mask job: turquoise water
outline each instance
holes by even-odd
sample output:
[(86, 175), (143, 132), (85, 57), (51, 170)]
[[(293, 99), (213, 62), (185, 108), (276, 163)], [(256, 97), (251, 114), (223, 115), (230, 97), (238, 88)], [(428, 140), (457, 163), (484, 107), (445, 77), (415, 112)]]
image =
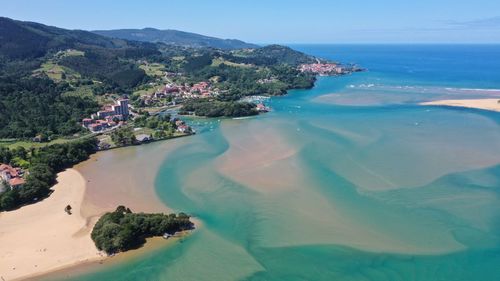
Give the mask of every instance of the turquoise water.
[(292, 46), (313, 55), (360, 64), (371, 71), (348, 76), (320, 78), (314, 89), (291, 91), (287, 97), (274, 98), (269, 102), (274, 112), (251, 119), (215, 121), (195, 136), (187, 139), (181, 148), (169, 155), (158, 170), (156, 188), (158, 195), (167, 206), (194, 214), (204, 225), (181, 243), (130, 262), (91, 272), (73, 280), (500, 280), (500, 114), (478, 110), (418, 106), (417, 102), (442, 98), (489, 97), (499, 95), (494, 89), (500, 89), (500, 48), (496, 46), (309, 46)]

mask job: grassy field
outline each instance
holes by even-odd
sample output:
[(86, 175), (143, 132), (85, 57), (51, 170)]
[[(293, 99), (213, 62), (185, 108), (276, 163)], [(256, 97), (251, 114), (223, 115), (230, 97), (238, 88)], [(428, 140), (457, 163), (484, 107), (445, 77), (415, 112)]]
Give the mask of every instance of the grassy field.
[(253, 51), (253, 49), (248, 49), (250, 50), (244, 49), (240, 49), (242, 50), (235, 50), (231, 52), (232, 55), (242, 57), (248, 57)]
[(156, 63), (153, 63), (149, 64), (144, 64), (140, 65), (140, 68), (144, 70), (148, 76), (159, 78), (163, 77), (165, 72), (165, 66), (161, 64)]
[(99, 141), (103, 143), (106, 143), (110, 145), (110, 148), (114, 148), (118, 146), (112, 141), (110, 134), (103, 134), (101, 135), (96, 136)]
[(172, 60), (178, 61), (182, 61), (186, 58), (183, 56), (175, 56), (171, 58), (173, 59)]
[(81, 85), (83, 86), (76, 87), (74, 90), (65, 92), (62, 94), (63, 96), (72, 97), (94, 97), (93, 89), (93, 85)]
[(56, 82), (62, 81), (63, 80), (74, 81), (81, 78), (80, 74), (66, 67), (59, 65), (51, 60), (50, 60), (41, 65), (41, 67), (33, 72), (34, 75), (41, 75), (45, 74), (51, 79)]
[(229, 65), (227, 66), (240, 67), (251, 67), (251, 65), (240, 63), (236, 63), (225, 60), (221, 58), (217, 58), (212, 60), (212, 66), (218, 66), (222, 64)]
[(116, 99), (120, 97), (117, 95), (112, 95), (108, 94), (104, 95), (95, 95), (93, 92), (94, 85), (82, 85), (77, 87), (73, 90), (65, 92), (61, 95), (68, 97), (88, 97), (94, 99), (98, 102), (99, 105), (103, 105), (110, 104), (114, 103), (115, 98)]
[(42, 64), (40, 68), (34, 71), (34, 74), (45, 74), (51, 79), (56, 81), (60, 81), (62, 78), (62, 73), (64, 73), (64, 71), (62, 67), (50, 61), (43, 64)]
[(144, 128), (135, 128), (133, 129), (136, 136), (142, 134), (152, 135), (155, 131), (155, 130), (148, 128), (142, 127)]
[(33, 71), (33, 75), (46, 75), (55, 82), (59, 82), (63, 80), (70, 81), (75, 81), (81, 79), (81, 75), (73, 70), (69, 68), (59, 65), (58, 63), (62, 58), (72, 56), (84, 56), (85, 54), (83, 51), (72, 50), (68, 49), (70, 50), (61, 51), (56, 54), (50, 59), (43, 63), (40, 68)]
[(69, 49), (68, 50), (62, 51), (57, 54), (58, 57), (78, 56), (83, 56), (86, 54), (82, 51)]
[(23, 147), (28, 150), (31, 148), (38, 148), (47, 146), (55, 144), (60, 144), (69, 142), (81, 139), (90, 136), (90, 134), (86, 134), (79, 137), (71, 138), (60, 138), (53, 140), (49, 142), (35, 142), (24, 140), (0, 140), (0, 146), (4, 146), (10, 148), (8, 149), (12, 149), (20, 146)]
[(144, 95), (148, 95), (148, 96), (156, 92), (156, 89), (160, 87), (159, 85), (143, 85), (140, 89), (134, 92), (133, 91), (133, 95), (139, 96), (139, 97)]
[(133, 93), (134, 96), (138, 96), (149, 95), (154, 94), (156, 90), (162, 86), (162, 84), (168, 82), (165, 78), (165, 66), (161, 64), (155, 63), (148, 64), (143, 64), (139, 67), (144, 70), (148, 76), (157, 78), (157, 81), (152, 84), (145, 84), (138, 87)]

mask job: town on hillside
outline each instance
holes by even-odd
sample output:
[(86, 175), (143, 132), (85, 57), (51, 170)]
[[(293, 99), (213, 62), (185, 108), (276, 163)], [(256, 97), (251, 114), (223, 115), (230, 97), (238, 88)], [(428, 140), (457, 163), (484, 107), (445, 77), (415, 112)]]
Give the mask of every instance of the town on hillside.
[(85, 118), (81, 121), (81, 125), (92, 133), (96, 135), (99, 141), (98, 146), (100, 150), (109, 149), (109, 148), (134, 144), (139, 144), (156, 140), (164, 139), (173, 137), (193, 134), (195, 131), (182, 120), (178, 118), (171, 118), (169, 114), (158, 115), (151, 115), (146, 111), (136, 112), (127, 97), (121, 97), (114, 102), (116, 103), (106, 105), (100, 110), (90, 116), (90, 118)]
[[(176, 83), (172, 82), (167, 83), (162, 87), (158, 89), (152, 94), (144, 94), (139, 97), (141, 103), (147, 106), (155, 105), (158, 104), (175, 106), (175, 105), (179, 104), (188, 99), (207, 98), (214, 98), (218, 96), (220, 92), (219, 88), (214, 88), (210, 82), (202, 81), (203, 82), (196, 83), (191, 86), (187, 83), (180, 85)], [(165, 75), (168, 76), (172, 74), (166, 73)]]
[[(173, 108), (187, 101), (194, 99), (200, 99), (215, 98), (224, 92), (214, 86), (210, 81), (203, 81), (192, 84), (175, 82), (175, 78), (182, 77), (183, 73), (177, 73), (165, 71), (158, 81), (163, 84), (151, 93), (145, 93), (135, 97), (135, 104), (142, 108), (154, 107), (167, 108)], [(110, 132), (122, 126), (127, 125), (127, 121), (133, 120), (138, 114), (134, 112), (134, 108), (130, 103), (128, 97), (122, 97), (115, 100), (114, 104), (105, 105), (101, 110), (82, 120), (81, 125), (93, 133), (105, 133)], [(354, 65), (343, 65), (335, 63), (322, 62), (318, 60), (316, 63), (302, 64), (298, 66), (298, 70), (303, 73), (308, 73), (321, 76), (328, 76), (343, 75), (364, 70)], [(261, 96), (250, 96), (242, 99), (241, 101), (255, 103), (257, 112), (267, 112), (271, 109), (264, 103), (266, 99)], [(179, 124), (179, 120), (174, 121), (177, 125), (177, 131), (183, 133), (191, 129), (185, 124)], [(265, 84), (277, 82), (273, 77), (266, 79), (261, 79), (256, 82), (259, 84)], [(152, 139), (150, 135), (141, 134), (141, 139)], [(152, 82), (150, 86), (159, 85)], [(141, 62), (147, 66), (148, 62)]]
[(299, 70), (304, 73), (310, 73), (321, 76), (330, 76), (350, 74), (350, 73), (363, 71), (364, 70), (354, 65), (343, 65), (335, 63), (323, 63), (317, 60), (317, 63), (307, 64), (303, 64), (298, 67)]
[[(162, 82), (165, 82), (153, 92), (140, 95), (137, 103), (142, 107), (175, 107), (189, 100), (202, 99), (215, 99), (221, 94), (227, 93), (227, 90), (221, 90), (213, 85), (213, 83), (209, 81), (203, 81), (193, 84), (176, 82), (171, 78), (182, 77), (182, 73), (165, 72)], [(259, 112), (264, 112), (269, 110), (262, 101), (256, 103), (255, 109)], [(275, 79), (260, 79), (257, 83), (262, 84), (276, 82)]]
[[(205, 99), (214, 99), (227, 91), (215, 87), (213, 82), (207, 81), (203, 81), (195, 83), (183, 83), (176, 78), (182, 78), (184, 74), (175, 72), (161, 71), (162, 74), (156, 76), (156, 82), (150, 82), (148, 87), (155, 87), (153, 91), (147, 91), (141, 94), (133, 94), (131, 99), (127, 96), (113, 97), (111, 103), (104, 105), (100, 110), (88, 117), (81, 120), (81, 125), (92, 133), (98, 136), (109, 135), (118, 129), (124, 127), (132, 127), (135, 133), (136, 139), (139, 143), (154, 140), (154, 131), (148, 130), (144, 131), (135, 121), (142, 118), (144, 113), (153, 111), (152, 115), (159, 115), (172, 110), (177, 111), (181, 105), (191, 100)], [(271, 109), (265, 105), (266, 99), (261, 96), (243, 97), (241, 101), (248, 102), (254, 104), (256, 112), (267, 112)], [(190, 134), (195, 131), (179, 118), (175, 118), (170, 121), (175, 129), (175, 133), (180, 134)], [(99, 148), (104, 149), (111, 147), (109, 139), (101, 141), (106, 138), (101, 136)], [(257, 82), (262, 84), (276, 82), (272, 79), (262, 79)], [(146, 67), (153, 67), (148, 62), (140, 61)]]

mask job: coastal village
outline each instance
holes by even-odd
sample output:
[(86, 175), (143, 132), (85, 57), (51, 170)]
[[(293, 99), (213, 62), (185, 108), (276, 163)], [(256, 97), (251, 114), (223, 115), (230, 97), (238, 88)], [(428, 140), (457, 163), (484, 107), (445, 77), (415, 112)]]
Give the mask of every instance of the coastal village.
[(311, 64), (303, 64), (298, 67), (299, 70), (304, 73), (310, 73), (321, 76), (328, 76), (343, 75), (355, 72), (363, 71), (364, 70), (354, 65), (343, 65), (335, 63), (323, 63), (318, 60), (318, 62)]
[[(207, 99), (216, 98), (225, 91), (218, 88), (210, 81), (203, 81), (192, 84), (180, 82), (176, 80), (183, 77), (183, 73), (164, 72), (162, 76), (157, 78), (157, 83), (150, 83), (150, 86), (160, 85), (153, 91), (149, 93), (144, 93), (139, 95), (135, 103), (140, 107), (147, 107), (174, 108), (186, 101), (192, 99)], [(364, 70), (353, 65), (343, 65), (336, 63), (321, 62), (319, 59), (317, 63), (309, 64), (303, 64), (298, 66), (298, 70), (303, 73), (308, 73), (321, 76), (330, 76), (343, 75)], [(266, 96), (258, 96), (258, 98), (246, 97), (240, 100), (255, 103), (257, 112), (266, 112), (271, 109), (264, 103), (265, 99), (260, 98)], [(274, 77), (257, 80), (257, 84), (266, 84), (280, 82)], [(143, 62), (144, 66), (149, 66), (149, 63)]]
[[(214, 98), (218, 96), (221, 90), (214, 88), (210, 82), (203, 81), (192, 85), (186, 84), (179, 85), (179, 84), (167, 80), (166, 84), (158, 89), (153, 94), (144, 94), (139, 97), (141, 103), (146, 106), (159, 105), (157, 104), (168, 106), (175, 106), (187, 99), (208, 98)], [(167, 77), (174, 75), (168, 72), (164, 75)]]
[[(213, 82), (209, 81), (203, 81), (192, 84), (176, 81), (176, 78), (182, 78), (183, 74), (181, 73), (165, 72), (163, 77), (159, 78), (157, 83), (152, 83), (149, 85), (158, 87), (151, 93), (141, 94), (137, 99), (136, 103), (138, 107), (145, 108), (152, 108), (156, 107), (166, 109), (176, 108), (185, 102), (192, 99), (214, 99), (227, 91), (221, 90), (215, 86)], [(256, 106), (255, 109), (259, 112), (266, 112), (271, 109), (266, 105), (262, 99), (249, 99), (246, 97), (239, 101), (253, 102)], [(262, 84), (276, 82), (276, 79), (260, 79), (257, 83)], [(149, 65), (146, 61), (143, 65)]]
[[(164, 71), (155, 72), (156, 82), (149, 82), (149, 87), (154, 89), (153, 91), (137, 92), (130, 101), (127, 95), (113, 99), (113, 104), (104, 105), (101, 110), (82, 120), (81, 125), (92, 133), (98, 135), (108, 134), (121, 127), (133, 125), (133, 120), (137, 117), (140, 110), (149, 110), (155, 108), (159, 109), (153, 114), (158, 114), (167, 110), (176, 112), (180, 106), (185, 102), (192, 99), (215, 99), (223, 92), (210, 81), (202, 81), (195, 83), (190, 83), (182, 82), (183, 74), (179, 73)], [(323, 62), (317, 59), (317, 63), (301, 64), (297, 68), (300, 72), (323, 76), (330, 76), (343, 75), (363, 70), (353, 65), (342, 65), (337, 63)], [(246, 96), (239, 101), (255, 104), (255, 110), (260, 113), (268, 112), (272, 109), (266, 105), (267, 96)], [(177, 119), (172, 121), (174, 121), (177, 132), (182, 134), (193, 131), (184, 121)], [(137, 131), (136, 138), (139, 143), (150, 141), (154, 139), (153, 135), (141, 132), (140, 128), (133, 128)], [(275, 77), (270, 77), (265, 79), (260, 79), (257, 83), (261, 84), (274, 83), (278, 81)], [(142, 60), (142, 64), (145, 69), (156, 67), (155, 65)], [(101, 142), (99, 146), (102, 149), (107, 149), (111, 145), (105, 142)]]
[[(88, 117), (81, 120), (81, 125), (92, 133), (98, 136), (105, 136), (120, 128), (128, 126), (134, 126), (134, 121), (140, 114), (140, 112), (153, 111), (153, 115), (163, 114), (165, 112), (173, 113), (177, 116), (177, 111), (184, 102), (193, 99), (214, 99), (223, 92), (210, 81), (203, 81), (196, 83), (182, 83), (176, 79), (184, 77), (182, 73), (175, 73), (166, 71), (162, 71), (162, 75), (156, 75), (156, 82), (150, 82), (148, 87), (155, 87), (155, 90), (149, 93), (135, 94), (131, 100), (126, 96), (122, 96), (112, 99), (113, 103), (106, 104), (97, 112)], [(244, 97), (241, 101), (249, 102), (255, 104), (256, 111), (262, 113), (271, 110), (265, 103), (267, 97), (261, 96)], [(195, 131), (180, 118), (175, 118), (174, 122), (176, 132), (180, 134), (187, 134)], [(133, 127), (136, 132), (136, 138), (139, 143), (155, 140), (152, 134), (145, 133), (139, 127)], [(100, 142), (99, 149), (106, 149), (110, 147), (109, 143)], [(145, 67), (149, 67), (150, 63), (142, 62)], [(269, 81), (260, 81), (257, 83), (266, 83)], [(98, 138), (102, 141), (105, 137)]]

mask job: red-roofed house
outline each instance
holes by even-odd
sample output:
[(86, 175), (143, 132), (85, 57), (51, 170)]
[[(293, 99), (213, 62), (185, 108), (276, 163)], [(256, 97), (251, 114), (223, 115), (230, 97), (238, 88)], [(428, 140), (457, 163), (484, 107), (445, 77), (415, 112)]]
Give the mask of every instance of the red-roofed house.
[(191, 88), (191, 93), (195, 92), (199, 93), (206, 92), (208, 89), (210, 85), (208, 82), (201, 82), (194, 84)]
[(23, 178), (15, 177), (17, 178), (13, 178), (9, 181), (9, 185), (14, 189), (15, 188), (20, 188), (25, 184), (25, 180)]
[(103, 128), (101, 124), (97, 124), (97, 123), (95, 124), (90, 124), (88, 127), (91, 132), (97, 132), (102, 130)]
[(9, 165), (5, 164), (0, 164), (0, 179), (5, 182), (8, 183), (11, 188), (16, 188), (21, 187), (25, 184), (25, 180), (22, 177), (23, 172), (22, 169), (18, 168), (14, 168)]
[(8, 181), (9, 180), (12, 178), (17, 177), (19, 173), (20, 168), (14, 168), (9, 165), (5, 164), (0, 164), (0, 175), (3, 179)]
[(82, 126), (84, 127), (88, 127), (91, 123), (92, 125), (93, 119), (90, 118), (86, 118), (82, 120)]

